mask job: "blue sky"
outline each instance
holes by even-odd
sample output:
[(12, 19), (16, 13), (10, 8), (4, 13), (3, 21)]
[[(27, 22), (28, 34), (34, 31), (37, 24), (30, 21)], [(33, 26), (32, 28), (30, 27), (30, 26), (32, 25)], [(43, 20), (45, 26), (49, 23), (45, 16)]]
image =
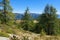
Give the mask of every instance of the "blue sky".
[(10, 0), (10, 3), (13, 9), (13, 12), (16, 13), (24, 13), (27, 7), (29, 7), (30, 12), (33, 13), (42, 13), (43, 12), (46, 5), (48, 4), (53, 5), (57, 10), (58, 15), (60, 11), (60, 0)]

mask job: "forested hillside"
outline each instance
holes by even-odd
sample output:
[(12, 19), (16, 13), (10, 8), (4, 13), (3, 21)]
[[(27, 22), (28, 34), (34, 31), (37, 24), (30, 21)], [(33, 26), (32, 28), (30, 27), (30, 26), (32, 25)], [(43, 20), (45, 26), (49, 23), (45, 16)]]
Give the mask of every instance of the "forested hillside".
[[(26, 9), (23, 15), (19, 14), (15, 14), (13, 13), (13, 9), (10, 4), (10, 1), (8, 0), (2, 0), (0, 3), (1, 8), (2, 6), (2, 10), (0, 7), (0, 35), (2, 37), (8, 37), (9, 39), (9, 36), (11, 40), (40, 40), (40, 39), (43, 40), (50, 40), (51, 39), (52, 40), (56, 40), (54, 39), (59, 40), (60, 40), (59, 37), (60, 39), (60, 18), (58, 18), (57, 11), (57, 9), (52, 5), (47, 4), (44, 9), (44, 11), (40, 14), (31, 14), (31, 13), (28, 7)], [(20, 23), (18, 23), (17, 24), (16, 19), (20, 19), (18, 20), (22, 19)], [(34, 21), (35, 20), (38, 22), (34, 23)], [(11, 36), (12, 34), (12, 38)], [(17, 38), (17, 36), (18, 36), (18, 37)], [(21, 39), (19, 39), (19, 38), (20, 38)], [(44, 38), (45, 39), (43, 39), (43, 38)], [(49, 39), (48, 39), (48, 38), (49, 38)]]

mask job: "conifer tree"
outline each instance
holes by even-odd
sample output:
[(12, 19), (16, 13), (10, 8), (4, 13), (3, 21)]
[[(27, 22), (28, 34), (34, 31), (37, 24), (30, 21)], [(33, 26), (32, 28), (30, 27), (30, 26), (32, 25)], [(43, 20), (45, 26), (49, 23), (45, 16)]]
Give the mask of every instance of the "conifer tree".
[(22, 26), (24, 30), (28, 30), (29, 22), (30, 20), (29, 9), (27, 8), (22, 19), (23, 19), (24, 23), (23, 21), (23, 26)]
[(30, 30), (30, 28), (32, 25), (31, 26), (32, 20), (32, 18), (29, 12), (29, 8), (27, 6), (27, 8), (22, 19), (24, 20), (22, 21), (24, 21), (22, 26), (24, 30)]
[(5, 24), (10, 20), (14, 18), (14, 14), (12, 12), (12, 7), (10, 5), (10, 1), (8, 0), (2, 0), (1, 4), (3, 5), (1, 5), (3, 9), (2, 10), (2, 14), (1, 12), (2, 16), (0, 17), (4, 18), (2, 20), (2, 23), (6, 23)]
[(57, 28), (58, 30), (57, 18), (56, 9), (52, 6), (47, 5), (45, 8), (44, 12), (41, 16), (40, 14), (40, 19), (39, 17), (40, 20), (38, 24), (38, 27), (41, 29), (39, 30), (44, 29), (46, 33), (47, 34), (49, 35), (56, 34), (58, 33)]

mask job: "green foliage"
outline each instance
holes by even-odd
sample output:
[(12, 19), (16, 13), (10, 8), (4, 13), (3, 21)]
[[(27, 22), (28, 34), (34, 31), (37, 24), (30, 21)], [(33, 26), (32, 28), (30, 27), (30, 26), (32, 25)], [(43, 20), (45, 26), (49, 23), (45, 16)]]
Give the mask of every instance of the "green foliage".
[(2, 0), (2, 4), (5, 6), (0, 5), (3, 7), (1, 14), (0, 12), (1, 19), (0, 17), (1, 21), (1, 23), (5, 23), (5, 24), (11, 20), (11, 22), (13, 18), (14, 20), (13, 16), (14, 18), (14, 14), (12, 12), (12, 7), (10, 5), (10, 1), (8, 0)]
[(41, 16), (40, 14), (40, 18), (38, 19), (40, 19), (38, 25), (38, 27), (41, 29), (39, 30), (44, 29), (47, 34), (50, 35), (55, 34), (55, 31), (57, 33), (58, 32), (57, 29), (59, 28), (57, 22), (57, 18), (56, 9), (52, 6), (47, 5), (45, 8), (44, 12)]
[(54, 31), (54, 35), (60, 35), (60, 19), (58, 19), (54, 22), (56, 22), (55, 25)]
[(0, 36), (6, 37), (10, 37), (9, 36), (8, 34), (4, 32), (0, 32)]
[(39, 23), (37, 23), (34, 28), (34, 32), (39, 34), (41, 31), (41, 27), (37, 24)]
[(3, 16), (1, 12), (0, 13), (0, 23), (2, 23), (3, 17), (2, 19)]
[(30, 21), (29, 26), (29, 31), (34, 32), (35, 24), (33, 21), (34, 20)]
[(22, 25), (23, 23), (22, 28), (25, 30), (31, 30), (32, 26), (33, 28), (33, 23), (32, 25), (33, 21), (32, 18), (29, 13), (29, 9), (27, 8), (24, 15), (22, 19), (23, 19)]
[(29, 8), (27, 6), (27, 8), (22, 19), (26, 21), (27, 19), (29, 21), (31, 17), (29, 13)]
[(41, 36), (45, 36), (46, 34), (44, 30), (42, 28), (40, 35)]
[[(27, 30), (32, 32), (38, 33), (42, 35), (45, 35), (45, 31), (47, 35), (59, 35), (60, 34), (60, 19), (57, 18), (57, 14), (56, 14), (57, 10), (53, 6), (50, 6), (50, 5), (46, 5), (45, 9), (44, 10), (44, 12), (39, 16), (39, 18), (38, 18), (38, 23), (35, 24), (33, 21), (34, 21), (33, 19), (29, 13), (31, 13), (29, 12), (29, 8), (26, 9), (25, 13), (24, 13), (24, 16), (23, 15), (22, 22), (20, 24), (15, 23), (15, 15), (12, 13), (12, 7), (10, 6), (10, 1), (9, 0), (3, 0), (3, 4), (4, 6), (3, 6), (3, 9), (2, 12), (0, 12), (0, 24), (6, 24), (2, 26), (3, 29), (6, 30), (7, 33), (16, 33), (14, 32), (13, 28), (16, 28), (17, 29), (17, 28), (20, 29), (22, 27), (22, 29)], [(2, 36), (9, 36), (2, 32), (0, 32), (0, 35), (2, 35)], [(6, 29), (4, 27), (6, 27)], [(15, 37), (12, 37), (15, 38)], [(16, 39), (13, 39), (16, 40)], [(5, 11), (3, 12), (3, 11)], [(5, 25), (7, 25), (5, 26)], [(7, 27), (7, 26), (9, 26)], [(12, 28), (10, 29), (10, 28)], [(7, 29), (9, 29), (7, 30)], [(16, 26), (16, 27), (15, 27)], [(43, 29), (43, 30), (42, 30)], [(16, 30), (15, 30), (16, 31)]]
[(14, 34), (15, 33), (13, 29), (12, 28), (8, 28), (10, 29), (6, 30), (7, 33)]

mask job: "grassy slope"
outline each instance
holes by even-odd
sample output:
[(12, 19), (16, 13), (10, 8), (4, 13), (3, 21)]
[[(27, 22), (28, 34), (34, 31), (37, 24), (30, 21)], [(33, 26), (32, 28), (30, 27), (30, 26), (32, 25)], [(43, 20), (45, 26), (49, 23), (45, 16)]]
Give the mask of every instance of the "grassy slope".
[(9, 37), (8, 33), (9, 34), (13, 34), (17, 35), (19, 39), (23, 39), (21, 38), (25, 39), (36, 40), (60, 40), (60, 37), (58, 36), (50, 36), (44, 35), (46, 36), (40, 36), (40, 34), (37, 34), (23, 30), (20, 30), (14, 26), (9, 26), (4, 24), (0, 24), (0, 36)]

